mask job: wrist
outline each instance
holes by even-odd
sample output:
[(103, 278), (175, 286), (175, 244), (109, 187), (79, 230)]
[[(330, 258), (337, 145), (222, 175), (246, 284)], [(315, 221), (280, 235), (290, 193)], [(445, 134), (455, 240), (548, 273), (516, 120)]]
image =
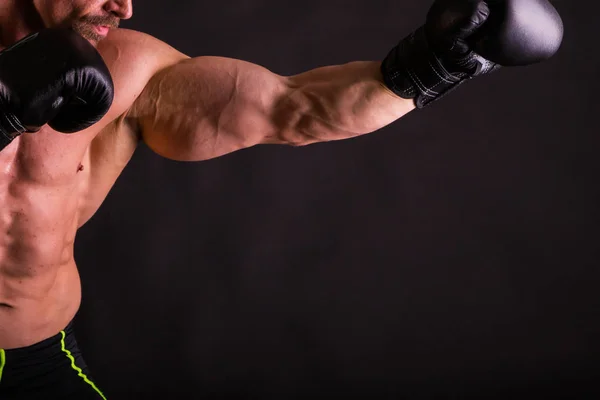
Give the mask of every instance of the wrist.
[(0, 96), (0, 139), (2, 142), (9, 141), (3, 147), (5, 146), (21, 134), (27, 131), (27, 129), (15, 115), (11, 112), (6, 110), (8, 109), (3, 105), (3, 100)]
[(434, 51), (426, 35), (425, 28), (421, 27), (402, 40), (388, 54), (381, 65), (381, 70), (386, 86), (400, 97), (413, 99), (417, 108), (422, 108), (450, 93), (463, 83), (477, 76), (489, 73), (499, 68), (497, 64), (490, 62), (472, 51), (468, 51), (462, 54), (449, 52), (443, 54), (438, 50)]
[(400, 97), (408, 99), (413, 99), (417, 108), (422, 108), (445, 94), (469, 77), (466, 73), (451, 73), (445, 67), (429, 46), (423, 26), (399, 42), (388, 54), (382, 63), (381, 70), (386, 86)]

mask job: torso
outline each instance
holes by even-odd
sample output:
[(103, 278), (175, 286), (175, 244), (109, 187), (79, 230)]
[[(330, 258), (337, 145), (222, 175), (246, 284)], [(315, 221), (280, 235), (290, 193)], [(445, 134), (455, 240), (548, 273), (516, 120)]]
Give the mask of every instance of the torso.
[(146, 59), (144, 48), (160, 45), (148, 37), (136, 32), (120, 30), (102, 42), (99, 49), (111, 71), (115, 85), (115, 98), (111, 109), (102, 121), (87, 130), (69, 135), (56, 132), (46, 126), (38, 133), (21, 135), (0, 152), (0, 350), (28, 346), (56, 334), (68, 324), (79, 308), (81, 293), (79, 278), (73, 254), (73, 246), (77, 229), (87, 221), (99, 207), (135, 150), (139, 140), (134, 123), (127, 118), (127, 112), (159, 65), (150, 58)]

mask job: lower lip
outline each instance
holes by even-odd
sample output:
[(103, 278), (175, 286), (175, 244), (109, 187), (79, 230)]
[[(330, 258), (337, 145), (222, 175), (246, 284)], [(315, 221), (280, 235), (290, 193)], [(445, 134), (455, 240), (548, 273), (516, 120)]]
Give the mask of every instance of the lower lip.
[(106, 36), (108, 34), (109, 30), (109, 28), (105, 26), (96, 26), (95, 29), (98, 34), (102, 36)]

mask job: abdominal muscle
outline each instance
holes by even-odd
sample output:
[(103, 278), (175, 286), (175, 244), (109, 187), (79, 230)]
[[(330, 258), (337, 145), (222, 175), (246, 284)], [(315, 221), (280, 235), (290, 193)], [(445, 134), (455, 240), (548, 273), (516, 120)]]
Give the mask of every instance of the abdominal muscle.
[(67, 145), (73, 153), (57, 152), (62, 157), (49, 157), (42, 153), (49, 146), (44, 146), (43, 139), (29, 139), (20, 137), (0, 152), (0, 349), (9, 349), (29, 346), (59, 333), (75, 316), (81, 302), (81, 285), (73, 254), (74, 240), (81, 216), (81, 205), (87, 192), (88, 174), (79, 167), (85, 158), (85, 146), (78, 140)]
[[(0, 277), (0, 348), (7, 349), (26, 347), (32, 345), (57, 334), (73, 319), (79, 307), (81, 298), (80, 281), (75, 265), (72, 261), (66, 264), (54, 267), (57, 272), (50, 277), (39, 277), (26, 280), (20, 280), (4, 276)], [(29, 293), (19, 291), (19, 286), (27, 287)]]

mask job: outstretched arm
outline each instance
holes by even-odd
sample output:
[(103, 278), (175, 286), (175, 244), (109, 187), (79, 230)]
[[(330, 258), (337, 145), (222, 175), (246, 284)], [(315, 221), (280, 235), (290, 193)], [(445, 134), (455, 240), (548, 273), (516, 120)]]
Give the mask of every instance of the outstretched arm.
[(496, 71), (501, 65), (526, 65), (542, 61), (552, 56), (560, 48), (563, 32), (562, 20), (552, 5), (545, 0), (515, 0), (493, 1), (436, 0), (429, 11), (425, 24), (406, 37), (380, 62), (352, 62), (344, 65), (323, 67), (290, 77), (279, 76), (260, 66), (243, 61), (217, 57), (181, 58), (154, 74), (129, 113), (147, 144), (159, 154), (178, 160), (201, 160), (215, 157), (240, 149), (264, 143), (279, 143), (299, 146), (319, 142), (344, 139), (375, 131), (389, 124), (415, 108), (422, 108), (442, 97), (470, 79)]
[(168, 158), (188, 161), (209, 159), (259, 144), (286, 144), (298, 146), (319, 142), (344, 139), (375, 131), (394, 121), (414, 108), (414, 101), (400, 98), (384, 86), (380, 71), (381, 62), (353, 62), (343, 65), (322, 67), (298, 75), (286, 77), (275, 74), (260, 66), (240, 60), (218, 57), (185, 58), (154, 75), (130, 111), (129, 116), (136, 119), (142, 138), (151, 149)]

